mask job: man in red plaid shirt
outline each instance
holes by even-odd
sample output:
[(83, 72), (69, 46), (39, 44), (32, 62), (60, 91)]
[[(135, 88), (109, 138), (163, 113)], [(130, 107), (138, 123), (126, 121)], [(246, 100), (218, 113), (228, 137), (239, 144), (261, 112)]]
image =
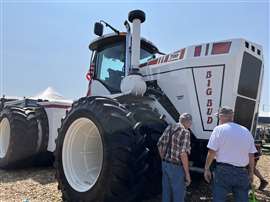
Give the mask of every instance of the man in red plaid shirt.
[(157, 144), (162, 161), (162, 170), (163, 174), (162, 181), (163, 192), (162, 194), (163, 202), (184, 202), (186, 186), (190, 186), (191, 180), (189, 170), (188, 155), (191, 149), (190, 144), (190, 133), (188, 129), (191, 125), (192, 121), (192, 118), (190, 114), (185, 113), (180, 116), (178, 124), (168, 126), (160, 138)]

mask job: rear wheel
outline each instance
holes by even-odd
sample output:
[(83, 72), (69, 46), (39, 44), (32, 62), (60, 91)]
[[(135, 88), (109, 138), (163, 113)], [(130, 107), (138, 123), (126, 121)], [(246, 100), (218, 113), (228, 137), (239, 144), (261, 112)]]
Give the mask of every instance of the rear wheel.
[(62, 195), (64, 201), (101, 202), (121, 202), (140, 201), (143, 187), (143, 177), (145, 172), (148, 167), (146, 160), (148, 153), (144, 145), (146, 141), (142, 136), (135, 134), (132, 127), (135, 124), (127, 117), (128, 111), (116, 101), (111, 99), (100, 97), (87, 97), (81, 99), (73, 104), (72, 108), (68, 113), (62, 123), (56, 143), (55, 157), (56, 175)]
[(30, 110), (27, 111), (21, 108), (17, 107), (6, 107), (1, 111), (0, 116), (0, 168), (12, 168), (24, 166), (29, 166), (29, 161), (33, 156), (36, 152), (38, 138), (36, 134), (37, 134), (37, 130), (36, 124), (31, 117), (32, 111)]
[(13, 168), (24, 167), (29, 166), (34, 164), (35, 159), (42, 160), (36, 156), (39, 154), (45, 152), (47, 148), (48, 136), (48, 127), (46, 119), (47, 119), (45, 111), (39, 107), (25, 107), (25, 108), (14, 106), (6, 106), (0, 113), (0, 168)]

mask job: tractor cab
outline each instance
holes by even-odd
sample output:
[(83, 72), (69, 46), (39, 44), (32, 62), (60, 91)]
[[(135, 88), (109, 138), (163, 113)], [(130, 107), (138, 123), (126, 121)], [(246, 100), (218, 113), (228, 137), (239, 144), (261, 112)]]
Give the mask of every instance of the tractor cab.
[[(129, 50), (126, 39), (127, 33), (123, 32), (118, 32), (120, 33), (109, 34), (99, 37), (90, 44), (89, 48), (92, 52), (91, 63), (92, 73), (92, 77), (94, 81), (100, 83), (112, 94), (120, 92), (120, 84), (123, 77), (128, 74), (129, 67), (126, 61), (126, 51)], [(141, 37), (140, 60), (140, 64), (144, 63), (156, 57), (156, 54), (160, 52), (155, 45), (149, 41)], [(96, 89), (93, 89), (93, 86), (89, 86), (91, 92), (95, 94)]]

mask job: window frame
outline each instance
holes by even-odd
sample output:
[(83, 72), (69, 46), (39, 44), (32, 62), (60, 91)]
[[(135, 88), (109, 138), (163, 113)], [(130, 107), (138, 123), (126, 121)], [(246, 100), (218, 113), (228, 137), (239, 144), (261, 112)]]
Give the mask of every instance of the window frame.
[[(93, 63), (95, 64), (93, 80), (94, 79), (98, 81), (104, 85), (110, 93), (114, 94), (116, 93), (120, 93), (121, 91), (119, 87), (119, 89), (115, 89), (111, 87), (106, 83), (102, 79), (98, 78), (99, 69), (98, 66), (99, 66), (98, 61), (98, 54), (102, 51), (110, 47), (113, 47), (119, 44), (123, 43), (123, 44), (125, 48), (125, 41), (117, 41), (104, 46), (103, 47), (96, 50), (95, 51), (93, 58)], [(124, 61), (123, 73), (124, 72), (125, 74), (125, 65), (126, 61)], [(126, 54), (126, 51), (124, 47), (124, 54)]]

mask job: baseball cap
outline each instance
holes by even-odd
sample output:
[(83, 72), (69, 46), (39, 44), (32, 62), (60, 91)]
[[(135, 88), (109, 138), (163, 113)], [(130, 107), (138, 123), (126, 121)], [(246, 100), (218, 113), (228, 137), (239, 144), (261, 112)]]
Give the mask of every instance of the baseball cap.
[(231, 108), (227, 106), (222, 106), (224, 107), (220, 107), (220, 108), (216, 114), (215, 113), (216, 116), (221, 115), (229, 115), (234, 113), (232, 108)]

